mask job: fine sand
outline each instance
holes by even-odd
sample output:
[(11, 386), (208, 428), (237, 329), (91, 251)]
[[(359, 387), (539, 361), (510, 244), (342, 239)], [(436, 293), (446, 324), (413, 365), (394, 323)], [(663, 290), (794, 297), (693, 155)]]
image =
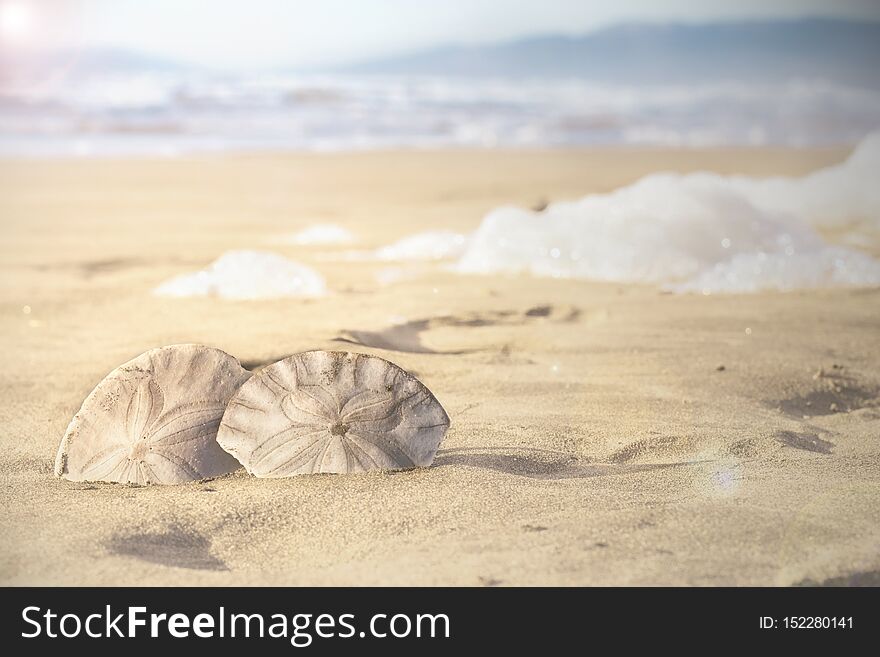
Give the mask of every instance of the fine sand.
[[(614, 151), (580, 152), (471, 152), (197, 157), (163, 160), (0, 162), (0, 340), (3, 344), (0, 543), (0, 583), (45, 585), (444, 584), (467, 585), (759, 585), (880, 584), (880, 290), (833, 290), (729, 296), (672, 295), (651, 287), (515, 277), (464, 277), (430, 264), (395, 265), (334, 258), (344, 249), (377, 247), (422, 230), (470, 231), (492, 207), (512, 203), (529, 206), (612, 189), (656, 170), (798, 174), (842, 160), (845, 151)], [(52, 476), (53, 459), (64, 430), (86, 395), (107, 372), (149, 348), (186, 341), (225, 349), (252, 370), (301, 350), (343, 348), (378, 354), (413, 372), (433, 391), (453, 421), (432, 468), (401, 472), (256, 480), (242, 470), (225, 478), (177, 486), (134, 487), (70, 482)], [(268, 249), (318, 268), (332, 293), (317, 300), (249, 301), (156, 298), (150, 290), (175, 275), (200, 269), (229, 249)], [(361, 238), (356, 246), (298, 247), (278, 238), (316, 223), (338, 223)]]

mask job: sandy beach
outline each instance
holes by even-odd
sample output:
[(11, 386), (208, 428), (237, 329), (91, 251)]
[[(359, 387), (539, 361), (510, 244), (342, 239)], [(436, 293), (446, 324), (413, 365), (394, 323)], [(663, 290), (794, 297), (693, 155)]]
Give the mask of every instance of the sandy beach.
[[(357, 249), (375, 248), (425, 230), (473, 231), (487, 212), (502, 205), (534, 206), (614, 189), (657, 170), (799, 175), (841, 161), (848, 150), (621, 150), (473, 151), (196, 156), (163, 159), (9, 160), (0, 163), (0, 339), (4, 352), (0, 384), (6, 397), (0, 436), (0, 583), (7, 585), (732, 585), (880, 584), (880, 289), (833, 289), (734, 295), (669, 294), (654, 286), (598, 283), (525, 276), (461, 276), (432, 263), (394, 264), (340, 258), (347, 246), (294, 246), (281, 237), (317, 223), (336, 223), (358, 236)], [(114, 367), (155, 346), (187, 342), (215, 345), (254, 370), (303, 349), (349, 349), (387, 357), (418, 376), (445, 407), (453, 423), (431, 468), (403, 472), (258, 480), (244, 473), (186, 485), (139, 487), (71, 482), (53, 477), (52, 462), (65, 428), (90, 390)], [(158, 298), (150, 291), (171, 277), (199, 269), (230, 249), (270, 249), (323, 273), (331, 293), (316, 299), (242, 301)]]

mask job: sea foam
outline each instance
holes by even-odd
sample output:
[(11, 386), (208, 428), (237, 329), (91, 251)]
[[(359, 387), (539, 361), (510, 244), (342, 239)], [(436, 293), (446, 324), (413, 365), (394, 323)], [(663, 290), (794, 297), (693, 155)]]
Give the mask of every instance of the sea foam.
[(801, 178), (778, 178), (758, 179), (734, 176), (728, 180), (732, 188), (745, 196), (755, 205), (766, 210), (790, 213), (818, 226), (839, 226), (854, 222), (864, 222), (880, 229), (880, 186), (876, 183), (880, 170), (880, 130), (870, 134), (862, 140), (847, 160), (840, 164), (822, 169)]
[(467, 246), (468, 238), (465, 234), (448, 231), (429, 231), (405, 237), (389, 245), (381, 247), (374, 252), (374, 257), (379, 260), (392, 261), (441, 260), (455, 258), (463, 254)]
[(226, 252), (205, 269), (194, 273), (181, 275), (166, 281), (154, 290), (154, 295), (176, 297), (215, 296), (221, 298), (235, 300), (264, 299), (291, 297), (314, 297), (323, 295), (327, 290), (323, 277), (311, 268), (270, 252), (240, 250)]
[(860, 221), (877, 226), (880, 212), (877, 185), (869, 179), (880, 161), (880, 135), (870, 135), (846, 162), (799, 179), (754, 179), (702, 173), (684, 175), (665, 173), (651, 175), (611, 193), (591, 195), (577, 201), (552, 204), (539, 213), (511, 207), (497, 209), (485, 217), (455, 268), (464, 273), (527, 272), (533, 275), (606, 281), (655, 283), (676, 291), (727, 292), (750, 292), (766, 289), (784, 290), (807, 287), (880, 285), (880, 263), (861, 252), (827, 244), (813, 227)]

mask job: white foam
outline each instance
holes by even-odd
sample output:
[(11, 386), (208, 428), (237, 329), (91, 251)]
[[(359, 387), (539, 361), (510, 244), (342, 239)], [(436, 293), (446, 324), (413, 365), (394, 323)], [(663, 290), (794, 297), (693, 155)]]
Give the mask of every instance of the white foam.
[(374, 257), (379, 260), (392, 261), (441, 260), (456, 258), (463, 254), (467, 246), (468, 238), (465, 234), (448, 231), (428, 231), (403, 238), (392, 244), (377, 249), (374, 253)]
[(819, 170), (802, 178), (779, 178), (759, 179), (736, 177), (730, 179), (731, 187), (746, 196), (757, 206), (767, 210), (787, 212), (820, 226), (838, 226), (852, 222), (863, 221), (880, 228), (880, 186), (877, 182), (880, 171), (880, 130), (865, 137), (845, 162)]
[(352, 232), (341, 226), (334, 224), (315, 224), (304, 229), (285, 239), (285, 242), (298, 245), (318, 245), (349, 244), (357, 240)]
[(271, 252), (241, 250), (226, 252), (205, 269), (194, 273), (181, 275), (167, 281), (154, 290), (154, 295), (176, 297), (213, 296), (225, 299), (241, 300), (292, 297), (315, 297), (325, 294), (326, 286), (323, 277), (315, 270)]
[(840, 247), (826, 246), (819, 249), (786, 255), (761, 252), (740, 254), (727, 261), (718, 263), (689, 281), (672, 287), (674, 291), (684, 292), (689, 291), (708, 293), (715, 292), (743, 293), (765, 289), (788, 290), (798, 288), (855, 287), (870, 285), (880, 285), (880, 268), (877, 261), (864, 254)]
[(874, 135), (864, 141), (848, 161), (799, 179), (754, 180), (708, 174), (654, 174), (612, 193), (587, 196), (579, 201), (553, 204), (540, 214), (512, 207), (495, 210), (484, 219), (455, 268), (466, 273), (527, 272), (534, 275), (607, 281), (657, 283), (678, 291), (735, 292), (812, 287), (880, 285), (880, 263), (860, 252), (826, 244), (810, 224), (838, 224), (855, 219), (877, 223), (880, 215), (876, 186), (867, 177), (880, 158), (880, 137)]

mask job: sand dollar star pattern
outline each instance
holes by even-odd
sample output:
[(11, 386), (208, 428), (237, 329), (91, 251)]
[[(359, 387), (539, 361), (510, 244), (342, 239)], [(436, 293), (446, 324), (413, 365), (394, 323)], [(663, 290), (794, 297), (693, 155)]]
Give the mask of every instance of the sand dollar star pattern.
[(216, 433), (229, 397), (250, 376), (234, 358), (216, 349), (194, 345), (180, 345), (151, 351), (118, 368), (96, 387), (70, 425), (62, 443), (56, 463), (56, 474), (70, 479), (139, 484), (180, 483), (228, 473), (238, 468), (238, 463), (216, 444)]
[(430, 391), (416, 379), (394, 364), (374, 356), (345, 352), (314, 351), (295, 355), (267, 367), (241, 388), (229, 404), (218, 433), (218, 442), (257, 477), (280, 477), (312, 473), (341, 473), (401, 469), (430, 465), (449, 424), (448, 416)]

